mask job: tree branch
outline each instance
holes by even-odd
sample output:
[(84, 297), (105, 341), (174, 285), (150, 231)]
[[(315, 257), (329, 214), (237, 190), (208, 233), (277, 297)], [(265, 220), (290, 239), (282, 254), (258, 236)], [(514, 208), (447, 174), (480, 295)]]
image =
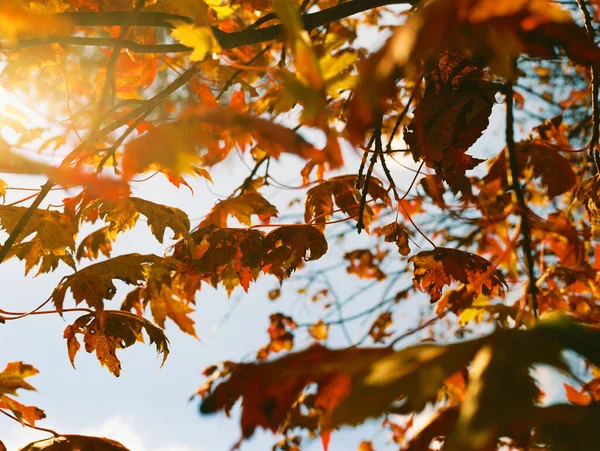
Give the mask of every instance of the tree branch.
[(50, 36), (45, 38), (21, 40), (14, 45), (0, 45), (0, 49), (4, 51), (17, 51), (22, 49), (53, 44), (57, 44), (77, 46), (102, 47), (117, 47), (129, 50), (135, 53), (183, 53), (190, 52), (194, 49), (181, 44), (142, 44), (129, 40), (114, 38), (101, 38), (89, 37), (67, 36)]
[[(58, 15), (69, 20), (73, 25), (85, 27), (100, 26), (146, 26), (174, 28), (174, 22), (194, 23), (191, 18), (167, 13), (155, 12), (142, 12), (135, 15), (130, 12), (67, 12)], [(417, 0), (353, 0), (313, 13), (306, 14), (302, 16), (305, 28), (309, 31), (331, 22), (343, 19), (362, 12), (383, 6), (395, 4), (414, 4)], [(230, 49), (242, 46), (256, 44), (276, 39), (281, 35), (283, 30), (281, 24), (257, 29), (251, 27), (243, 31), (227, 33), (216, 27), (212, 27), (215, 37), (223, 49)], [(149, 47), (138, 44), (127, 47), (132, 51), (139, 49), (149, 52)], [(181, 47), (171, 47), (171, 51), (176, 48), (179, 52), (184, 51)], [(88, 45), (79, 40), (77, 45)], [(161, 51), (170, 49), (160, 46)], [(47, 41), (54, 38), (50, 37), (45, 40)]]

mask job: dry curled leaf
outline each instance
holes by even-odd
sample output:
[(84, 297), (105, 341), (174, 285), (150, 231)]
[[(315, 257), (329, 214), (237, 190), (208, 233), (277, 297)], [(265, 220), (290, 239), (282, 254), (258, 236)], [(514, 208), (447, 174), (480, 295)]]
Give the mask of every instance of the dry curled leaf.
[(414, 265), (414, 282), (417, 287), (431, 295), (431, 303), (439, 300), (442, 294), (442, 290), (445, 285), (450, 285), (453, 280), (467, 285), (471, 291), (477, 295), (482, 294), (489, 297), (494, 296), (503, 296), (507, 286), (506, 282), (502, 274), (487, 260), (474, 254), (449, 248), (437, 248), (432, 251), (422, 251), (409, 259)]

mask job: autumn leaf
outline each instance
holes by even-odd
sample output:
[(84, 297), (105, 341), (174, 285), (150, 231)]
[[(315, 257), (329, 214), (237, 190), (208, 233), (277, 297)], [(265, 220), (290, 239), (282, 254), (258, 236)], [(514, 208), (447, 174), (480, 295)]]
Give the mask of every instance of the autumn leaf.
[[(21, 232), (16, 238), (15, 244), (8, 253), (8, 257), (15, 256), (25, 261), (25, 270), (26, 274), (34, 267), (40, 263), (38, 274), (55, 270), (60, 260), (74, 268), (72, 253), (75, 247), (74, 237), (76, 229), (71, 218), (67, 215), (55, 211), (36, 209)], [(25, 207), (15, 206), (0, 206), (0, 227), (9, 234), (13, 232), (24, 214), (29, 210)], [(22, 241), (32, 235), (34, 236), (28, 241)]]
[[(276, 431), (291, 407), (306, 385), (313, 383), (326, 385), (335, 370), (343, 368), (347, 374), (359, 377), (362, 368), (371, 362), (389, 353), (387, 349), (355, 349), (334, 351), (315, 344), (306, 350), (285, 356), (276, 360), (259, 364), (240, 364), (235, 367), (229, 379), (216, 387), (203, 401), (201, 407), (201, 413), (212, 413), (225, 408), (229, 410), (240, 396), (244, 398), (244, 404), (241, 421), (243, 437), (250, 437), (258, 426)], [(271, 407), (265, 409), (265, 402)]]
[(507, 285), (505, 280), (501, 273), (494, 268), (487, 260), (474, 254), (453, 249), (445, 248), (437, 248), (432, 251), (422, 251), (409, 259), (414, 265), (414, 276), (413, 281), (417, 287), (431, 295), (431, 303), (439, 300), (442, 294), (442, 288), (446, 285), (450, 285), (453, 279), (468, 286), (471, 291), (477, 295), (482, 294), (486, 296), (503, 296)]
[(44, 412), (39, 408), (32, 406), (26, 406), (16, 401), (12, 396), (17, 396), (17, 390), (21, 389), (35, 392), (35, 388), (28, 383), (25, 379), (40, 372), (32, 366), (21, 362), (10, 362), (0, 374), (0, 409), (6, 409), (11, 411), (19, 421), (23, 424), (35, 425), (36, 421), (45, 418)]
[(347, 273), (354, 274), (361, 278), (370, 278), (380, 280), (385, 279), (386, 275), (381, 269), (379, 265), (380, 261), (385, 254), (378, 253), (374, 255), (369, 249), (358, 249), (344, 254), (344, 259), (348, 261), (350, 265), (347, 269)]
[[(250, 116), (229, 108), (204, 106), (197, 108), (178, 121), (156, 127), (126, 145), (123, 157), (123, 175), (128, 178), (139, 172), (143, 172), (153, 164), (177, 173), (189, 171), (190, 165), (201, 162), (207, 165), (212, 165), (224, 159), (237, 141), (242, 140), (244, 136), (250, 137), (271, 156), (278, 158), (281, 153), (291, 153), (308, 160), (324, 161), (322, 153), (290, 129), (261, 118)], [(214, 131), (225, 130), (222, 136), (215, 136)], [(200, 151), (204, 148), (205, 154), (200, 158)], [(165, 148), (174, 150), (169, 152), (164, 152)], [(218, 144), (220, 139), (227, 145)], [(226, 136), (228, 130), (232, 134)]]
[(116, 199), (108, 199), (104, 198), (91, 201), (82, 209), (81, 217), (94, 223), (97, 217), (109, 224), (104, 233), (108, 239), (114, 240), (117, 235), (131, 229), (136, 224), (140, 214), (145, 215), (150, 230), (159, 242), (163, 243), (165, 231), (167, 227), (174, 231), (172, 239), (178, 239), (182, 238), (189, 244), (191, 243), (190, 232), (190, 222), (187, 214), (180, 209), (152, 202), (144, 199), (133, 197)]
[(384, 226), (381, 230), (381, 234), (384, 235), (385, 242), (395, 242), (398, 248), (398, 252), (402, 255), (407, 256), (410, 252), (410, 248), (408, 245), (409, 236), (407, 231), (399, 224), (397, 222), (393, 222)]
[[(546, 188), (548, 197), (552, 198), (567, 192), (576, 186), (578, 178), (570, 161), (561, 154), (562, 148), (538, 138), (532, 140), (516, 143), (516, 151), (522, 178), (526, 173), (531, 179), (539, 178), (542, 184)], [(488, 174), (484, 179), (485, 183), (490, 183), (501, 178), (507, 167), (505, 153), (501, 152), (491, 163)], [(586, 196), (586, 190), (582, 189), (578, 195), (582, 197)]]
[(67, 277), (57, 286), (52, 294), (52, 300), (58, 311), (62, 312), (66, 293), (70, 290), (77, 305), (84, 301), (91, 307), (100, 310), (104, 310), (104, 300), (111, 300), (114, 296), (117, 290), (112, 280), (117, 279), (129, 284), (138, 285), (147, 279), (149, 270), (159, 271), (163, 274), (168, 274), (175, 264), (174, 260), (153, 255), (134, 254), (120, 255), (120, 256), (90, 265)]
[(329, 329), (329, 325), (325, 324), (321, 319), (318, 322), (310, 326), (308, 330), (309, 334), (317, 341), (325, 341), (328, 337)]
[(195, 303), (195, 292), (201, 287), (198, 277), (185, 272), (170, 274), (163, 272), (161, 268), (150, 268), (146, 283), (142, 286), (136, 288), (127, 295), (121, 307), (122, 310), (128, 310), (135, 309), (139, 316), (149, 306), (155, 323), (164, 330), (166, 318), (171, 319), (184, 332), (196, 338), (195, 321), (189, 316), (194, 310), (191, 305)]
[(207, 55), (220, 52), (221, 48), (218, 42), (214, 36), (212, 30), (209, 25), (199, 26), (194, 24), (182, 23), (175, 23), (175, 29), (171, 32), (171, 36), (182, 44), (193, 49), (192, 53), (190, 56), (190, 61), (201, 61), (205, 59)]
[(227, 222), (228, 216), (232, 216), (243, 225), (252, 226), (251, 216), (256, 215), (262, 223), (268, 224), (271, 217), (277, 217), (278, 212), (276, 207), (266, 200), (263, 196), (256, 192), (247, 192), (238, 196), (229, 198), (218, 202), (212, 209), (202, 222), (199, 227), (207, 226), (212, 224), (222, 228), (227, 227)]
[(112, 249), (112, 242), (109, 231), (109, 227), (106, 226), (90, 234), (83, 239), (77, 247), (76, 257), (79, 262), (83, 258), (88, 258), (92, 260), (97, 259), (100, 254), (109, 257)]
[(68, 354), (73, 368), (75, 357), (80, 348), (77, 334), (83, 335), (84, 348), (88, 353), (95, 352), (98, 359), (102, 366), (106, 366), (111, 373), (118, 377), (121, 371), (121, 364), (115, 352), (119, 349), (124, 349), (138, 342), (144, 343), (143, 329), (150, 339), (150, 344), (155, 344), (158, 353), (163, 355), (162, 365), (169, 355), (168, 340), (161, 329), (142, 317), (125, 312), (106, 310), (98, 314), (87, 314), (80, 317), (71, 325), (67, 326), (64, 332), (64, 337), (67, 341)]
[(466, 54), (479, 56), (486, 60), (494, 73), (508, 79), (513, 79), (516, 73), (513, 61), (522, 53), (549, 59), (556, 55), (555, 48), (562, 47), (570, 58), (581, 64), (596, 64), (600, 58), (600, 50), (581, 27), (576, 24), (568, 12), (547, 0), (535, 0), (506, 3), (499, 6), (487, 0), (430, 0), (425, 7), (420, 8), (401, 26), (379, 51), (375, 53), (361, 65), (359, 84), (353, 100), (348, 126), (351, 138), (356, 143), (362, 142), (366, 131), (374, 123), (377, 110), (383, 112), (387, 110), (388, 99), (393, 97), (395, 80), (404, 75), (415, 75), (422, 61), (435, 60), (446, 48), (449, 42), (456, 49)]
[(313, 261), (319, 259), (327, 252), (328, 248), (327, 242), (321, 231), (316, 227), (308, 225), (295, 225), (291, 226), (286, 226), (275, 229), (265, 236), (265, 244), (267, 251), (263, 261), (263, 271), (273, 274), (281, 280), (285, 277), (289, 277), (292, 272), (300, 268), (305, 261)]
[(65, 451), (68, 449), (85, 449), (103, 451), (130, 451), (119, 442), (106, 438), (67, 434), (49, 438), (33, 442), (18, 451)]
[[(360, 201), (360, 192), (355, 188), (356, 176), (350, 175), (345, 175), (331, 178), (308, 190), (306, 201), (304, 218), (306, 223), (314, 223), (316, 227), (323, 231), (326, 223), (334, 212), (334, 205), (349, 217), (354, 218), (358, 217)], [(391, 205), (391, 200), (381, 181), (371, 176), (367, 192), (373, 200), (379, 200), (387, 205)], [(363, 221), (366, 229), (374, 216), (374, 209), (366, 203)]]

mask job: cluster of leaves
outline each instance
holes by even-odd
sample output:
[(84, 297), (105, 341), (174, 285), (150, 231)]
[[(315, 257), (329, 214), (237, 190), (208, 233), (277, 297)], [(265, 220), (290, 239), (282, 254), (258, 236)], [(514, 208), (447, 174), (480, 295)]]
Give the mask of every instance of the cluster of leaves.
[[(395, 443), (407, 450), (427, 450), (434, 441), (446, 451), (551, 446), (553, 450), (585, 450), (597, 448), (593, 425), (599, 418), (598, 350), (600, 245), (595, 244), (600, 214), (600, 116), (598, 109), (600, 51), (594, 37), (600, 4), (583, 0), (560, 5), (548, 0), (493, 1), (489, 0), (347, 0), (246, 0), (224, 3), (182, 0), (32, 0), (6, 0), (0, 4), (1, 85), (48, 109), (45, 125), (30, 124), (15, 106), (0, 113), (0, 125), (13, 131), (0, 144), (0, 195), (11, 200), (0, 207), (0, 227), (6, 237), (0, 249), (0, 263), (15, 256), (24, 262), (25, 274), (68, 270), (45, 302), (31, 312), (0, 311), (2, 327), (32, 314), (82, 314), (63, 331), (72, 365), (81, 344), (117, 377), (122, 368), (116, 352), (148, 338), (165, 360), (170, 350), (165, 328), (169, 318), (186, 334), (198, 337), (193, 316), (197, 293), (205, 283), (231, 294), (240, 287), (246, 293), (257, 278), (271, 275), (280, 285), (268, 294), (276, 302), (295, 272), (308, 270), (297, 293), (323, 309), (306, 323), (285, 312), (270, 313), (266, 344), (255, 351), (258, 362), (225, 363), (205, 369), (201, 413), (228, 412), (242, 397), (242, 441), (260, 426), (282, 435), (274, 449), (298, 451), (303, 436), (320, 434), (326, 449), (331, 430), (383, 415)], [(193, 176), (213, 184), (210, 169), (237, 163), (250, 164), (250, 174), (198, 221), (181, 209), (132, 195), (130, 187), (159, 175), (176, 188), (192, 189)], [(0, 376), (0, 411), (31, 427), (45, 415), (39, 409), (20, 404), (13, 398), (18, 388), (33, 389), (24, 379), (38, 372), (29, 365), (11, 362)], [(566, 384), (566, 395), (575, 405), (542, 406), (542, 393), (529, 370), (540, 363), (580, 377), (582, 388)], [(163, 256), (144, 251), (114, 255), (118, 239), (143, 222), (165, 251)], [(125, 449), (111, 440), (53, 433), (54, 437), (23, 449)], [(282, 223), (273, 192), (280, 187), (304, 193), (297, 222)], [(16, 175), (44, 176), (49, 179), (35, 194), (13, 201)], [(424, 343), (398, 350), (392, 347), (409, 335), (436, 342), (449, 332), (466, 340), (447, 345)], [(403, 152), (419, 164), (407, 184), (392, 168)], [(431, 314), (412, 329), (402, 330), (403, 306)], [(376, 52), (362, 46), (370, 32), (390, 29), (388, 41)], [(423, 430), (414, 431), (413, 417), (430, 403), (436, 411)], [(587, 364), (586, 374), (575, 374), (562, 352), (575, 351)], [(357, 277), (362, 286), (343, 300), (339, 295), (342, 277)], [(505, 140), (494, 139), (493, 112), (505, 110)], [(365, 319), (366, 333), (354, 341), (347, 329), (355, 319)], [(49, 202), (52, 189), (70, 189), (60, 207)], [(365, 308), (345, 317), (341, 309), (359, 297)], [(327, 256), (345, 261), (332, 267), (305, 265)], [(476, 144), (487, 136), (502, 144), (487, 153)], [(296, 187), (278, 181), (289, 168), (302, 184)], [(350, 144), (364, 152), (359, 167), (351, 166)], [(496, 325), (497, 331), (481, 338), (477, 323)], [(517, 118), (529, 133), (519, 141), (514, 138)], [(53, 153), (46, 158), (27, 158), (26, 150)], [(553, 312), (570, 318), (551, 322), (539, 320)], [(349, 346), (341, 349), (334, 329), (339, 327)], [(362, 442), (361, 451), (374, 450), (372, 442)], [(423, 291), (434, 306), (421, 303)], [(122, 294), (119, 281), (133, 288)], [(107, 308), (116, 297), (121, 306)], [(438, 325), (446, 317), (449, 331)]]

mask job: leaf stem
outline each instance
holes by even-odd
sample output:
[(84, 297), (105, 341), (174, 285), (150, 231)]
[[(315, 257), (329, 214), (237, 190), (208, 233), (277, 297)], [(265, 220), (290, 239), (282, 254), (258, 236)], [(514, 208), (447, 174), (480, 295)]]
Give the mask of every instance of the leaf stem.
[(45, 428), (44, 428), (28, 424), (28, 423), (20, 421), (17, 417), (7, 412), (1, 408), (0, 409), (0, 413), (1, 413), (14, 420), (26, 427), (40, 431), (49, 433), (53, 435), (55, 437), (59, 437), (62, 435), (51, 429)]

